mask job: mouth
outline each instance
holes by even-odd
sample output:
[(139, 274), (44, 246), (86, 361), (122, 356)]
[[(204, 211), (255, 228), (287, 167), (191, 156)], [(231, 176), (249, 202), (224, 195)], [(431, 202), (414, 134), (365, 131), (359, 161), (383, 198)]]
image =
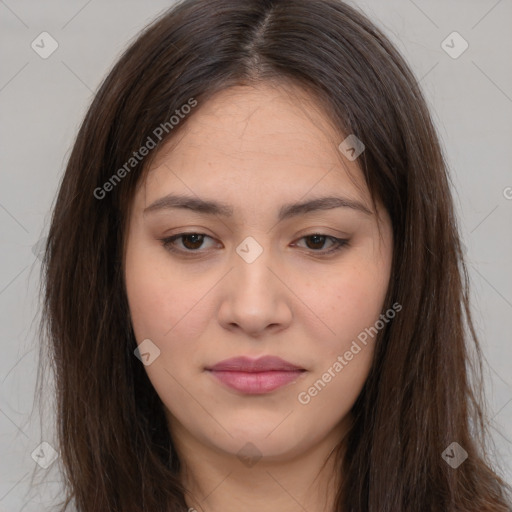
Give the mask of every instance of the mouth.
[(213, 366), (206, 369), (214, 378), (230, 388), (245, 394), (261, 394), (268, 393), (293, 382), (300, 378), (307, 370), (277, 357), (271, 356), (265, 356), (255, 360), (245, 357), (238, 357), (222, 361)]

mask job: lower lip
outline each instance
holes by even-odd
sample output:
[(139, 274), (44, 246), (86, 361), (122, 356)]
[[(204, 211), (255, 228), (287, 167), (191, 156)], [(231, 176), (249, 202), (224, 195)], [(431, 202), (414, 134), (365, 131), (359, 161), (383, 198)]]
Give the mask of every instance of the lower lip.
[(219, 371), (208, 370), (212, 375), (226, 385), (231, 388), (247, 394), (262, 394), (270, 392), (298, 379), (304, 372), (300, 370), (294, 371), (275, 371), (253, 372)]

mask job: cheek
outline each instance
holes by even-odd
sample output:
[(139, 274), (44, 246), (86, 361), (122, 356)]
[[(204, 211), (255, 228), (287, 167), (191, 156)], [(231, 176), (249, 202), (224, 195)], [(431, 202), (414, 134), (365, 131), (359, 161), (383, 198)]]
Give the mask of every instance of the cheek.
[(368, 267), (353, 265), (330, 282), (329, 288), (316, 293), (309, 292), (309, 297), (316, 306), (320, 316), (329, 329), (322, 330), (326, 333), (316, 346), (315, 361), (311, 376), (299, 389), (296, 397), (305, 414), (318, 418), (327, 418), (330, 425), (340, 421), (349, 411), (363, 387), (371, 367), (377, 335), (380, 329), (377, 328), (387, 290), (388, 278), (387, 268), (377, 272)]
[(151, 261), (140, 257), (136, 253), (127, 259), (126, 274), (126, 285), (128, 300), (133, 326), (137, 341), (146, 338), (159, 337), (164, 330), (172, 327), (172, 318), (168, 317), (171, 304), (175, 304), (172, 289), (165, 286), (165, 281), (161, 277), (157, 267), (153, 266)]
[(149, 251), (135, 244), (127, 252), (125, 277), (127, 294), (133, 328), (137, 342), (147, 339), (151, 340), (161, 349), (162, 361), (166, 359), (166, 364), (176, 360), (176, 356), (186, 357), (188, 353), (192, 354), (195, 348), (194, 341), (206, 327), (209, 318), (212, 314), (211, 306), (205, 298), (212, 284), (202, 273), (180, 272), (178, 268), (170, 271), (168, 259), (157, 251)]
[(168, 271), (165, 265), (165, 259), (154, 247), (154, 241), (139, 232), (143, 230), (136, 224), (128, 242), (125, 259), (125, 277), (126, 289), (132, 322), (137, 341), (144, 338), (159, 337), (172, 328), (175, 315), (173, 311), (183, 303), (176, 300), (178, 295), (184, 299), (190, 288), (179, 283), (179, 273), (174, 276), (175, 283), (171, 286), (169, 282)]
[(304, 289), (304, 295), (312, 310), (323, 320), (325, 328), (325, 350), (330, 355), (350, 345), (351, 341), (367, 328), (374, 325), (382, 311), (389, 281), (389, 269), (387, 261), (374, 262), (355, 256), (352, 261), (332, 274), (328, 280), (324, 280), (324, 284), (321, 288), (311, 285)]

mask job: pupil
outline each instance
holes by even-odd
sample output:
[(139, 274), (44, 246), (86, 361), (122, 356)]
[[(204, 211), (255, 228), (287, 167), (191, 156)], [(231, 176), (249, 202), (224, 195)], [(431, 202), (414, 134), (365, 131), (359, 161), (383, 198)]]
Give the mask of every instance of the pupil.
[[(203, 235), (195, 234), (188, 234), (190, 235), (185, 235), (183, 240), (184, 244), (187, 248), (199, 248), (197, 247), (201, 245)], [(193, 247), (188, 247), (187, 240), (193, 239), (195, 238), (199, 238), (199, 240), (192, 240), (191, 245), (192, 243)]]
[[(325, 236), (317, 235), (311, 235), (309, 238), (313, 240), (313, 245), (317, 244), (319, 243), (321, 247), (322, 246), (325, 238)], [(314, 248), (319, 248), (317, 247), (316, 247)]]

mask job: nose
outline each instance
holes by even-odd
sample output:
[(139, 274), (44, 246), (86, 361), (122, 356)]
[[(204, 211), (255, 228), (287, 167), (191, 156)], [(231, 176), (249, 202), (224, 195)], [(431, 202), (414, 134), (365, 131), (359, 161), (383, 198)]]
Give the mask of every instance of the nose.
[(221, 292), (221, 303), (218, 315), (219, 323), (226, 329), (232, 331), (239, 330), (252, 337), (259, 337), (269, 332), (275, 332), (285, 329), (290, 325), (292, 318), (292, 302), (293, 294), (286, 285), (286, 277), (285, 273), (276, 261), (272, 261), (270, 250), (265, 249), (255, 260), (249, 263), (237, 254), (233, 254), (233, 267), (223, 280)]

